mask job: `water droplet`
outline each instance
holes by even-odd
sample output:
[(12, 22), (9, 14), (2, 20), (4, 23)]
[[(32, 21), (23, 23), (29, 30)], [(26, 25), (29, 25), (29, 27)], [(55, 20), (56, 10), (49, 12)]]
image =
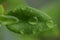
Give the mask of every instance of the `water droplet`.
[(33, 17), (29, 19), (28, 22), (29, 24), (34, 25), (38, 24), (38, 18), (37, 17)]

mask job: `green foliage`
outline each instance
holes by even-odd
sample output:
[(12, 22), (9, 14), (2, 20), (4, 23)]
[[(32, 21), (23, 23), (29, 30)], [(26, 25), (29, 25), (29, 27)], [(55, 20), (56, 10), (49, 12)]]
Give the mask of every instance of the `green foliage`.
[(5, 0), (0, 0), (0, 5), (3, 1)]
[[(0, 6), (0, 14), (4, 14), (2, 15), (0, 15), (0, 24), (2, 24), (6, 26), (7, 28), (13, 32), (17, 33), (25, 37), (28, 36), (32, 35), (30, 36), (35, 37), (53, 37), (57, 36), (58, 33), (56, 33), (57, 31), (56, 27), (51, 17), (49, 16), (45, 13), (39, 10), (26, 5), (25, 4), (21, 2), (21, 3), (17, 0), (7, 0), (4, 2), (8, 4), (6, 4), (7, 6), (7, 8), (8, 12), (7, 10), (5, 15), (4, 13), (5, 13), (3, 8), (4, 7)], [(53, 13), (50, 11), (48, 11), (48, 13)], [(21, 1), (22, 0), (20, 0), (20, 1)], [(9, 12), (9, 10), (10, 10), (10, 11)], [(54, 13), (55, 13), (55, 12), (54, 11)]]
[[(15, 10), (12, 10), (8, 12), (6, 15), (13, 16), (19, 19), (19, 22), (15, 24), (12, 24), (12, 25), (7, 25), (6, 27), (10, 30), (16, 33), (19, 33), (20, 35), (28, 35), (29, 36), (29, 35), (34, 35), (37, 36), (37, 35), (46, 35), (46, 34), (43, 34), (43, 33), (45, 33), (44, 31), (46, 31), (47, 32), (47, 35), (49, 34), (50, 31), (51, 31), (51, 33), (50, 36), (52, 36), (52, 34), (54, 34), (55, 31), (53, 31), (55, 29), (54, 27), (55, 27), (55, 25), (54, 22), (52, 20), (51, 17), (47, 16), (47, 14), (44, 14), (43, 12), (40, 11), (40, 10), (37, 10), (38, 9), (32, 8), (32, 7), (25, 7), (25, 8), (20, 8), (18, 9), (16, 8)], [(39, 33), (43, 32), (42, 34)], [(49, 32), (48, 30), (50, 30)], [(52, 31), (53, 31), (53, 32)], [(56, 34), (55, 34), (56, 35)]]
[(0, 15), (4, 13), (4, 9), (2, 5), (0, 5)]

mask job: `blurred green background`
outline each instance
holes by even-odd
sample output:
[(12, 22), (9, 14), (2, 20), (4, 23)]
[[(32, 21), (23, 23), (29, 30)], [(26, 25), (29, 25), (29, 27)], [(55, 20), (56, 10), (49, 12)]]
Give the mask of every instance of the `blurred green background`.
[[(24, 4), (25, 3), (30, 6), (38, 9), (46, 13), (50, 16), (51, 16), (54, 21), (57, 25), (58, 29), (60, 29), (60, 0), (24, 0), (24, 3), (22, 0), (17, 3), (21, 2), (19, 3), (23, 4), (22, 3)], [(3, 26), (2, 28), (0, 25), (0, 40), (21, 40), (20, 35), (12, 32), (7, 29), (7, 28)], [(13, 3), (12, 1), (11, 5)], [(4, 2), (3, 3), (4, 5)], [(8, 2), (7, 1), (7, 3), (8, 3)], [(18, 6), (18, 5), (17, 4), (17, 6)]]

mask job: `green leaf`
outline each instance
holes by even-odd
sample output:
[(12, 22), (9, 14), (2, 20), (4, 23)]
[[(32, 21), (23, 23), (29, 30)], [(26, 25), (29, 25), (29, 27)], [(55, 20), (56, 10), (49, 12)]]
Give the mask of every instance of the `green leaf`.
[(49, 30), (50, 30), (55, 27), (53, 26), (55, 25), (52, 20), (51, 17), (50, 17), (46, 14), (42, 12), (41, 11), (31, 7), (26, 7), (22, 8), (24, 7), (17, 9), (17, 8), (14, 10), (8, 12), (7, 15), (13, 16), (19, 19), (19, 22), (17, 24), (9, 25), (6, 26), (8, 29), (16, 33), (18, 33), (22, 35), (35, 35), (35, 36), (39, 34), (41, 33), (39, 32), (43, 32)]

